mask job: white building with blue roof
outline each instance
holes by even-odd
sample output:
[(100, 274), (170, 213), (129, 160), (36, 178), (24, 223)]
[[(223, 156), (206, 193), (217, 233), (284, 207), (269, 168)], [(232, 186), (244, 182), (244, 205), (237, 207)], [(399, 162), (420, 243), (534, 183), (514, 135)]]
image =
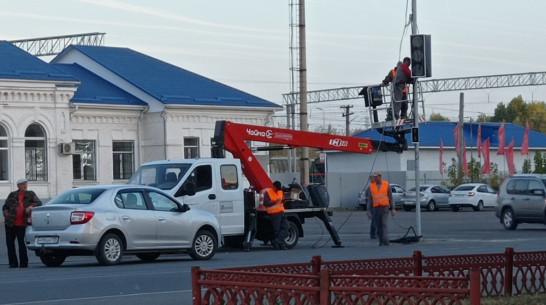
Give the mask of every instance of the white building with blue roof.
[(0, 150), (0, 195), (16, 189), (15, 181), (23, 176), (29, 180), (29, 187), (42, 198), (51, 198), (63, 190), (82, 185), (124, 183), (138, 166), (145, 161), (161, 159), (210, 157), (210, 140), (213, 136), (215, 121), (228, 120), (250, 124), (267, 125), (272, 123), (272, 115), (282, 106), (127, 48), (95, 46), (69, 46), (48, 64), (5, 41), (0, 41)]

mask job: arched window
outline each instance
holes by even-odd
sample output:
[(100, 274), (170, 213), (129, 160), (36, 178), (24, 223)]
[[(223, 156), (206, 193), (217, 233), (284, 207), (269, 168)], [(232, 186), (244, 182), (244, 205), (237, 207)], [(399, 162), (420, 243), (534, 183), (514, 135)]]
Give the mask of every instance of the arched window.
[(0, 127), (0, 180), (7, 180), (9, 179), (8, 156), (8, 140), (7, 133), (5, 129), (1, 124)]
[(47, 181), (48, 178), (46, 144), (46, 138), (44, 130), (39, 124), (33, 123), (25, 130), (25, 174), (27, 179), (31, 181)]

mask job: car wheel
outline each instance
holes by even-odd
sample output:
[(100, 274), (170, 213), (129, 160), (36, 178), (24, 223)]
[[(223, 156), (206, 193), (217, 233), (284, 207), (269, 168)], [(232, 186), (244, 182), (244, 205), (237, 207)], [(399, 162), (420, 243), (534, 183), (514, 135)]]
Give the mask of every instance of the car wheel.
[(199, 230), (196, 235), (192, 244), (192, 248), (190, 250), (190, 255), (193, 259), (198, 260), (207, 260), (213, 257), (216, 251), (217, 247), (217, 242), (216, 238), (212, 232), (205, 230)]
[(452, 210), (453, 212), (457, 212), (461, 210), (461, 207), (458, 205), (451, 205)]
[(62, 255), (48, 254), (41, 254), (39, 257), (43, 264), (49, 267), (57, 267), (61, 265), (65, 260), (67, 256)]
[(474, 211), (483, 211), (484, 207), (483, 201), (480, 200), (477, 205), (476, 207), (473, 207)]
[(436, 205), (434, 201), (432, 200), (430, 201), (429, 201), (426, 207), (428, 211), (432, 211), (436, 210)]
[(137, 258), (145, 262), (151, 262), (157, 259), (160, 255), (160, 253), (138, 253), (140, 254), (136, 254)]
[(409, 212), (410, 211), (413, 209), (411, 206), (403, 206), (403, 208), (404, 210)]
[(503, 226), (508, 230), (515, 230), (517, 226), (517, 223), (514, 216), (512, 209), (508, 208), (502, 212), (501, 220), (502, 219)]
[(299, 240), (299, 228), (297, 224), (292, 221), (288, 221), (289, 228), (288, 229), (288, 235), (285, 239), (285, 244), (288, 249), (290, 249), (294, 248), (297, 244)]
[(98, 247), (96, 257), (99, 263), (106, 266), (119, 264), (123, 255), (123, 246), (121, 238), (118, 235), (111, 233), (104, 235), (100, 241)]

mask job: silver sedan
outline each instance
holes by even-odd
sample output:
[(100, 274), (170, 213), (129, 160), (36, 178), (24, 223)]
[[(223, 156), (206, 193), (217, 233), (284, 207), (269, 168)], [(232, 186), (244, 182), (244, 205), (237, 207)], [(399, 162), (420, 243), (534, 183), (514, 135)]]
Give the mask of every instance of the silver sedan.
[(120, 262), (124, 254), (134, 254), (143, 261), (153, 261), (163, 253), (187, 253), (194, 259), (211, 259), (217, 250), (220, 230), (216, 218), (213, 214), (196, 208), (190, 209), (188, 205), (179, 203), (176, 199), (153, 187), (126, 185), (105, 185), (70, 189), (60, 194), (45, 205), (34, 209), (29, 220), (30, 224), (25, 235), (28, 249), (34, 250), (44, 264), (52, 267), (61, 265), (69, 255), (94, 255), (101, 265), (114, 265)]

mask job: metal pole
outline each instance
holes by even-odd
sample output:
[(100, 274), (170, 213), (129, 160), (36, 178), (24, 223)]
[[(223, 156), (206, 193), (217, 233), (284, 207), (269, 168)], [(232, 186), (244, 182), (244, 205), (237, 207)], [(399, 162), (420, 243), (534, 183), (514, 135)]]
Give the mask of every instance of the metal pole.
[[(288, 149), (290, 150), (287, 150), (288, 168), (288, 172), (291, 173), (292, 173), (292, 149)], [(292, 104), (288, 104), (286, 109), (287, 113), (287, 128), (292, 128), (290, 120), (290, 116), (291, 112)]]
[[(415, 180), (416, 220), (416, 231), (417, 236), (422, 236), (421, 231), (421, 219), (420, 196), (420, 183), (419, 178), (420, 174), (419, 157), (419, 142), (415, 142)], [(419, 127), (419, 117), (418, 110), (419, 110), (417, 97), (417, 92), (418, 88), (417, 79), (413, 83), (413, 95), (414, 127), (418, 129)], [(411, 18), (412, 24), (412, 33), (413, 35), (417, 34), (417, 0), (412, 0), (412, 14)]]
[[(305, 21), (305, 0), (300, 0), (299, 13), (299, 29), (300, 37), (299, 35), (300, 67), (300, 130), (304, 131), (308, 130), (307, 96), (306, 67), (306, 44)], [(302, 163), (301, 182), (302, 185), (309, 185), (309, 147), (302, 147), (301, 152), (301, 157), (300, 159)]]

